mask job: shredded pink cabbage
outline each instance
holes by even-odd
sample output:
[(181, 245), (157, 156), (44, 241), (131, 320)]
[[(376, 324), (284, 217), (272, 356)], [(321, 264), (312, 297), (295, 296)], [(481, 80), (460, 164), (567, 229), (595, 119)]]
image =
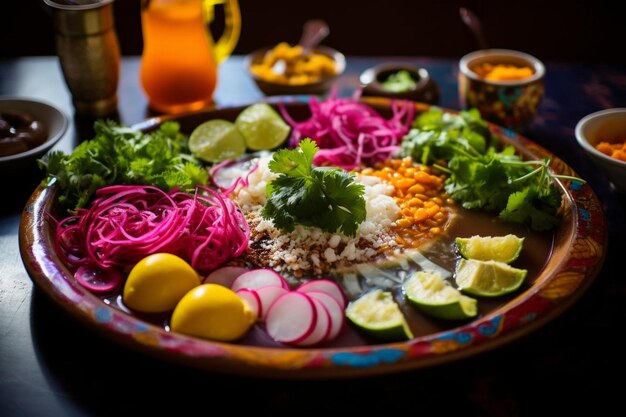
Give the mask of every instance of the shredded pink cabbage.
[(176, 190), (166, 192), (151, 186), (117, 185), (98, 189), (95, 200), (89, 209), (79, 209), (76, 214), (58, 222), (55, 241), (57, 252), (67, 263), (75, 265), (95, 265), (103, 269), (116, 268), (127, 270), (148, 255), (160, 252), (172, 253), (186, 260), (199, 274), (206, 274), (230, 259), (241, 255), (247, 247), (249, 239), (249, 228), (244, 216), (234, 202), (210, 188), (198, 186), (194, 195)]
[(414, 105), (409, 101), (392, 101), (391, 106), (393, 116), (387, 120), (370, 107), (356, 99), (337, 98), (334, 94), (320, 103), (314, 96), (309, 100), (311, 118), (302, 122), (295, 121), (289, 114), (285, 106), (280, 103), (280, 110), (283, 117), (293, 128), (289, 143), (290, 147), (296, 147), (302, 139), (308, 137), (315, 141), (320, 149), (315, 156), (314, 163), (319, 166), (336, 166), (350, 170), (362, 165), (367, 165), (388, 159), (397, 149), (402, 139), (409, 131), (415, 112)]

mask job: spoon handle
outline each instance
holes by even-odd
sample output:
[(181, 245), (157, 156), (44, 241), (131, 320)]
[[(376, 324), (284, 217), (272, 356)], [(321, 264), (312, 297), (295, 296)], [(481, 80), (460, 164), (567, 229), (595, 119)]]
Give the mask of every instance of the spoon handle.
[(308, 21), (304, 24), (302, 36), (299, 43), (303, 48), (303, 54), (305, 55), (311, 52), (329, 33), (329, 28), (327, 24), (322, 20), (318, 19), (314, 19)]
[(461, 17), (463, 21), (468, 27), (473, 34), (478, 44), (481, 49), (487, 49), (488, 45), (485, 37), (481, 22), (477, 16), (470, 10), (464, 7), (460, 7), (459, 11)]

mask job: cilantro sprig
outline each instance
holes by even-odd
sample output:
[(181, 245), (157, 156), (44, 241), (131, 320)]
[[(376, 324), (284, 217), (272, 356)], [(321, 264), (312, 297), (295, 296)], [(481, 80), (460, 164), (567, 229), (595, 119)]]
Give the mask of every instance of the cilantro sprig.
[(95, 135), (93, 139), (83, 142), (69, 155), (55, 150), (39, 161), (41, 167), (48, 173), (43, 182), (45, 186), (55, 183), (60, 187), (59, 203), (70, 210), (86, 206), (91, 200), (96, 190), (108, 185), (123, 184), (152, 185), (167, 190), (178, 187), (184, 190), (191, 190), (198, 184), (206, 185), (208, 181), (208, 173), (197, 159), (190, 154), (187, 145), (187, 137), (181, 133), (179, 124), (175, 122), (166, 122), (153, 132), (145, 133), (109, 121), (97, 120), (94, 126)]
[(434, 108), (416, 118), (412, 129), (403, 141), (402, 147), (404, 155), (424, 164), (432, 164), (449, 175), (445, 185), (446, 192), (467, 209), (482, 209), (488, 211), (498, 212), (500, 218), (506, 221), (525, 224), (538, 231), (552, 229), (558, 222), (557, 211), (561, 204), (561, 197), (554, 179), (559, 178), (585, 182), (578, 178), (553, 174), (550, 169), (550, 159), (525, 161), (515, 154), (515, 148), (509, 145), (498, 151), (499, 139), (493, 136), (477, 110), (464, 111), (457, 115), (446, 113), (439, 109)]
[(339, 232), (351, 236), (355, 236), (359, 225), (365, 218), (366, 214), (364, 194), (364, 186), (354, 181), (354, 176), (339, 168), (329, 167), (314, 167), (312, 163), (318, 148), (315, 142), (309, 139), (305, 139), (300, 142), (299, 147), (291, 150), (283, 149), (275, 152), (268, 166), (270, 170), (279, 176), (267, 185), (267, 201), (261, 213), (263, 218), (272, 220), (277, 228), (292, 232), (297, 224), (317, 227), (330, 233)]

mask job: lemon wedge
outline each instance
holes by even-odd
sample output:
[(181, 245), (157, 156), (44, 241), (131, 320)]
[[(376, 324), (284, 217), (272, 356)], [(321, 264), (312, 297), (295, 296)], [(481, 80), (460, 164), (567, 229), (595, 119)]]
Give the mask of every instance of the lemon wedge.
[(523, 245), (524, 239), (512, 234), (504, 236), (497, 236), (493, 237), (489, 236), (474, 236), (467, 238), (456, 238), (455, 242), (460, 255), (465, 258), (485, 261), (492, 260), (506, 263), (510, 263), (516, 260), (521, 252)]
[(403, 286), (404, 293), (407, 299), (421, 311), (434, 317), (449, 320), (460, 320), (477, 316), (477, 303), (475, 299), (466, 296), (452, 286), (436, 271), (419, 271), (412, 274), (406, 281)]
[(148, 256), (139, 261), (130, 271), (123, 290), (123, 301), (125, 305), (134, 310), (147, 313), (167, 312), (173, 310), (179, 301), (187, 292), (201, 283), (199, 275), (186, 261), (175, 255), (167, 253), (157, 253)]
[(479, 296), (493, 297), (508, 294), (518, 289), (524, 281), (527, 273), (527, 271), (523, 269), (514, 268), (505, 263), (496, 261), (485, 261), (461, 259), (458, 264), (456, 269), (455, 276), (456, 283), (463, 292)]
[(287, 138), (290, 132), (291, 128), (269, 104), (265, 103), (256, 103), (246, 108), (240, 113), (235, 122), (237, 128), (243, 136), (246, 146), (251, 150), (257, 151), (274, 149), (283, 143)]
[(197, 126), (192, 132), (189, 138), (188, 146), (192, 154), (203, 161), (211, 163), (218, 163), (225, 160), (237, 158), (241, 156), (245, 153), (246, 147), (244, 139), (234, 123), (226, 120), (218, 119), (214, 119), (205, 122)]
[(368, 292), (350, 303), (346, 309), (346, 317), (361, 330), (377, 338), (390, 341), (397, 340), (404, 340), (414, 338), (404, 316), (399, 307), (395, 302), (391, 293), (380, 289), (376, 289)]
[(171, 320), (171, 330), (182, 334), (220, 341), (232, 341), (240, 338), (249, 330), (256, 320), (256, 315), (245, 301), (230, 289), (217, 284), (203, 284), (189, 291), (180, 301), (174, 310)]

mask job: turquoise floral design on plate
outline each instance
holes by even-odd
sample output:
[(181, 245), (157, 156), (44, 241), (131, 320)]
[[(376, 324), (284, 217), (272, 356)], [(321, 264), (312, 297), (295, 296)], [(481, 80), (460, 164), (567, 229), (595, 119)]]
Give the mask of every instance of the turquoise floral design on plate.
[(361, 368), (373, 367), (384, 363), (388, 364), (395, 363), (406, 355), (405, 351), (397, 349), (379, 349), (381, 350), (376, 350), (361, 352), (342, 352), (333, 354), (330, 359), (333, 364)]
[(105, 307), (98, 307), (95, 312), (95, 318), (97, 322), (102, 323), (108, 323), (112, 320), (113, 314), (112, 312)]
[(578, 210), (581, 217), (584, 221), (590, 221), (591, 219), (591, 215), (589, 211), (581, 207), (579, 207)]
[(495, 317), (491, 320), (480, 324), (477, 329), (479, 333), (484, 336), (492, 337), (496, 335), (500, 332), (501, 329), (502, 315)]

